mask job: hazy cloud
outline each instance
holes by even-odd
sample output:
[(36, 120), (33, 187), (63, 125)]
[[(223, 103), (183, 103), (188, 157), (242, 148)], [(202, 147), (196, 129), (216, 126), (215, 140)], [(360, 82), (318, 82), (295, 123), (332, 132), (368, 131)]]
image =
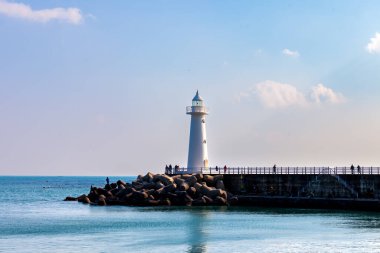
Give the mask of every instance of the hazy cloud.
[(376, 33), (374, 37), (370, 39), (370, 42), (368, 43), (366, 48), (369, 53), (380, 53), (380, 33)]
[(340, 93), (334, 92), (331, 88), (325, 87), (322, 83), (312, 87), (311, 95), (311, 99), (316, 103), (319, 104), (325, 102), (331, 103), (334, 104), (342, 103), (346, 101), (345, 97)]
[(300, 55), (298, 51), (293, 51), (286, 48), (282, 50), (282, 53), (287, 56), (296, 58), (297, 57), (301, 56)]
[(48, 9), (34, 10), (28, 5), (20, 3), (9, 2), (5, 0), (0, 0), (0, 14), (2, 14), (11, 17), (24, 19), (32, 21), (37, 22), (45, 23), (54, 20), (58, 20), (72, 24), (80, 24), (83, 19), (80, 9), (76, 8), (54, 8)]
[(318, 84), (312, 87), (310, 92), (306, 94), (300, 91), (294, 85), (277, 82), (270, 80), (266, 80), (266, 81), (258, 83), (247, 91), (241, 92), (234, 97), (239, 102), (243, 99), (253, 96), (259, 99), (264, 106), (270, 108), (283, 108), (292, 106), (305, 107), (312, 105), (329, 104), (337, 104), (345, 102), (346, 98), (340, 93), (338, 93), (327, 87), (322, 84)]

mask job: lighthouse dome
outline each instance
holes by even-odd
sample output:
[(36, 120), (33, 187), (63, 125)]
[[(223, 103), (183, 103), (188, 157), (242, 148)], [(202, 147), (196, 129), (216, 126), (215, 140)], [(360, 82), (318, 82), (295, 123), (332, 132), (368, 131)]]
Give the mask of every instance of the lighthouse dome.
[(203, 99), (199, 94), (198, 90), (197, 89), (196, 95), (194, 97), (192, 101), (203, 101)]

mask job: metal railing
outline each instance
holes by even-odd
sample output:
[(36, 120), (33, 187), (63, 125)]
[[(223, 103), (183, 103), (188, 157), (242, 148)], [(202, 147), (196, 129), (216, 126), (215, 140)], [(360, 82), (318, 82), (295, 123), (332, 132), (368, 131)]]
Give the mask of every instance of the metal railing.
[(325, 166), (327, 167), (275, 167), (277, 168), (269, 167), (229, 167), (225, 168), (223, 167), (219, 168), (213, 167), (205, 167), (189, 170), (186, 168), (179, 168), (166, 171), (167, 174), (185, 174), (189, 173), (194, 170), (198, 171), (203, 174), (227, 174), (250, 175), (250, 174), (257, 175), (264, 174), (268, 175), (270, 174), (274, 174), (309, 175), (318, 175), (322, 174), (331, 175), (349, 175), (353, 174), (368, 175), (373, 175), (371, 174), (380, 175), (380, 167), (363, 167), (351, 169), (351, 167), (331, 167)]
[(194, 113), (202, 113), (207, 114), (209, 113), (209, 109), (207, 107), (203, 106), (187, 106), (186, 108), (186, 112), (187, 114)]

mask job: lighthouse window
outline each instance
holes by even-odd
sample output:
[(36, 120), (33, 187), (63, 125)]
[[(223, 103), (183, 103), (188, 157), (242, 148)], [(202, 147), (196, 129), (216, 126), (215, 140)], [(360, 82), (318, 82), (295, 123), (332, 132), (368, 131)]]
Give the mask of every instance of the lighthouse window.
[(203, 143), (206, 144), (206, 140), (204, 140)]
[(193, 101), (192, 104), (194, 106), (203, 106), (203, 101)]
[(205, 121), (206, 120), (202, 119), (202, 123), (205, 123)]

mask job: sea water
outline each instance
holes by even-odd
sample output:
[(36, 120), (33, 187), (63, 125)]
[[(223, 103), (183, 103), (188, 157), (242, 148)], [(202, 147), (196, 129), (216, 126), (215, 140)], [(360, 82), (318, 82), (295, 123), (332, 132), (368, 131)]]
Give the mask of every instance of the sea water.
[[(160, 207), (92, 206), (79, 203), (62, 201), (67, 195), (76, 196), (89, 192), (90, 185), (103, 186), (105, 182), (105, 177), (0, 177), (0, 252), (150, 252), (261, 252), (380, 252), (380, 217), (379, 213), (305, 209), (272, 209), (253, 207)], [(121, 178), (129, 182), (135, 177), (110, 177), (111, 182)]]

